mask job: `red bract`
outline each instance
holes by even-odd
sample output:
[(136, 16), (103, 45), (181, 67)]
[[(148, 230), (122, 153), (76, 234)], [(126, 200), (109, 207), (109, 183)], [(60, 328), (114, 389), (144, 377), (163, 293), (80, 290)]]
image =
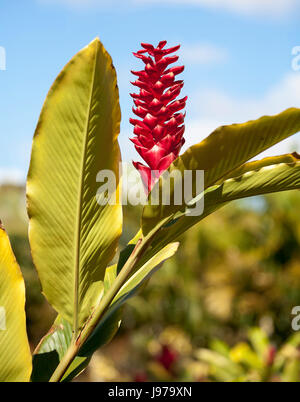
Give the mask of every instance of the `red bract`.
[(183, 124), (185, 115), (180, 111), (185, 108), (187, 97), (177, 100), (176, 99), (180, 93), (183, 86), (183, 80), (176, 80), (176, 76), (184, 70), (184, 66), (168, 67), (178, 60), (178, 56), (166, 56), (180, 49), (179, 45), (165, 50), (166, 41), (161, 41), (155, 49), (152, 44), (141, 43), (143, 49), (133, 54), (144, 62), (146, 68), (141, 71), (132, 71), (132, 73), (138, 77), (136, 81), (131, 83), (140, 89), (139, 94), (131, 94), (134, 100), (135, 106), (132, 111), (141, 119), (130, 119), (130, 123), (134, 125), (134, 133), (136, 136), (130, 140), (135, 144), (135, 148), (147, 164), (147, 166), (139, 162), (133, 162), (134, 166), (139, 170), (144, 184), (148, 192), (158, 179), (162, 172), (166, 170), (177, 157), (184, 142), (183, 136), (185, 128)]
[(171, 369), (173, 365), (177, 360), (178, 359), (178, 355), (176, 351), (169, 346), (165, 345), (163, 345), (162, 350), (160, 354), (157, 358), (157, 361), (161, 363), (166, 370), (171, 371)]

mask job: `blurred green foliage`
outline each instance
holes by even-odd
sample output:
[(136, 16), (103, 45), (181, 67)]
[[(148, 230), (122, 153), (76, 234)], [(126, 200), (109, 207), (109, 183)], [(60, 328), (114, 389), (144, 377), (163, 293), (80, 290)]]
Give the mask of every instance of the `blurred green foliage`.
[[(94, 380), (131, 381), (161, 380), (190, 381), (300, 381), (300, 334), (291, 329), (292, 308), (300, 304), (300, 192), (294, 191), (232, 203), (209, 217), (185, 234), (180, 240), (181, 245), (177, 254), (160, 269), (137, 297), (131, 299), (125, 310), (122, 326), (117, 337), (94, 356), (84, 379)], [(27, 292), (28, 333), (33, 348), (50, 327), (55, 315), (40, 292), (40, 285), (31, 260), (27, 236), (27, 222), (23, 187), (1, 186), (0, 191), (0, 215), (11, 239), (12, 245), (25, 277)], [(126, 207), (124, 211), (125, 217), (124, 232), (121, 241), (121, 248), (133, 237), (139, 225), (140, 208)]]

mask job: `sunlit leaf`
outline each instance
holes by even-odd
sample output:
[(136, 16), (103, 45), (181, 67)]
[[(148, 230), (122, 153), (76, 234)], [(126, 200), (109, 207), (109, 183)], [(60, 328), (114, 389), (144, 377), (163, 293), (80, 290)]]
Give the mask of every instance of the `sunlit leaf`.
[[(118, 324), (120, 310), (128, 299), (134, 296), (136, 293), (161, 265), (166, 260), (173, 256), (178, 249), (179, 243), (171, 243), (158, 252), (155, 256), (151, 258), (139, 269), (128, 280), (123, 286), (115, 297), (106, 313), (90, 337), (80, 350), (79, 355), (82, 356), (90, 356), (98, 347), (98, 340), (102, 330), (108, 326), (112, 331), (117, 329)], [(116, 266), (110, 268), (115, 271)]]
[(22, 382), (29, 381), (32, 367), (30, 350), (26, 332), (25, 303), (25, 286), (21, 271), (17, 263), (7, 235), (1, 225), (0, 230), (0, 382), (13, 382), (20, 381)]
[[(105, 269), (115, 253), (122, 226), (122, 214), (120, 205), (99, 205), (95, 196), (100, 185), (96, 181), (97, 173), (107, 168), (114, 173), (118, 186), (120, 153), (117, 140), (120, 124), (120, 110), (116, 74), (110, 57), (97, 38), (76, 55), (65, 67), (59, 75), (50, 90), (42, 110), (33, 141), (32, 153), (27, 185), (28, 212), (30, 219), (29, 233), (32, 256), (42, 284), (43, 292), (55, 309), (71, 324), (74, 331), (78, 331), (101, 296)], [(119, 186), (116, 188), (116, 201), (118, 201)]]
[[(204, 188), (207, 188), (214, 184), (247, 161), (268, 148), (282, 140), (300, 131), (300, 109), (291, 108), (275, 116), (265, 116), (257, 120), (245, 123), (219, 127), (213, 133), (200, 143), (191, 147), (181, 156), (175, 160), (168, 170), (171, 173), (176, 170), (182, 173), (188, 170), (194, 171), (199, 170), (204, 171)], [(182, 177), (175, 179), (171, 186), (170, 196), (171, 204), (167, 206), (161, 202), (157, 205), (147, 205), (144, 207), (142, 225), (143, 233), (146, 234), (155, 227), (160, 220), (172, 215), (178, 211), (183, 211), (186, 205), (174, 205), (174, 189), (181, 185), (179, 181)], [(159, 186), (160, 198), (163, 194), (162, 189), (165, 184), (166, 179), (162, 176), (154, 188), (152, 192), (156, 191)], [(193, 183), (193, 194), (191, 194), (191, 198), (195, 197), (195, 183)]]
[(60, 316), (58, 316), (50, 330), (41, 340), (34, 353), (33, 358), (33, 369), (31, 379), (34, 382), (44, 382), (48, 381), (62, 358), (66, 352), (71, 342), (72, 336), (72, 326)]
[[(190, 208), (194, 207), (195, 202), (204, 199), (204, 209), (202, 214), (198, 216), (191, 216), (184, 213), (178, 213), (170, 224), (163, 227), (153, 241), (151, 249), (147, 251), (143, 258), (147, 259), (167, 244), (179, 238), (179, 236), (191, 227), (199, 222), (209, 215), (229, 202), (239, 199), (268, 193), (291, 190), (300, 188), (300, 161), (295, 155), (292, 163), (280, 163), (282, 158), (276, 160), (280, 162), (274, 165), (268, 165), (264, 159), (260, 163), (262, 167), (258, 169), (259, 161), (252, 165), (256, 170), (251, 171), (247, 169), (251, 166), (244, 166), (245, 173), (241, 176), (225, 180), (223, 183), (209, 188), (201, 195), (197, 199), (190, 203)], [(273, 158), (267, 158), (270, 163)]]
[[(36, 349), (33, 356), (33, 370), (31, 378), (32, 382), (42, 382), (49, 381), (53, 373), (70, 346), (72, 338), (72, 326), (63, 318), (59, 315), (48, 333), (42, 339)], [(106, 322), (101, 323), (101, 331), (99, 331), (97, 339), (97, 347), (100, 347), (111, 339), (118, 327), (118, 320), (113, 320), (117, 317), (112, 317), (112, 325)], [(86, 357), (82, 357), (76, 356), (76, 357), (66, 372), (63, 378), (63, 381), (69, 381), (78, 375), (81, 371), (85, 369), (90, 360), (90, 356)], [(104, 292), (108, 290), (116, 276), (116, 266), (113, 266), (106, 269), (104, 281)]]
[[(176, 251), (178, 247), (178, 243), (174, 243), (169, 245), (159, 252), (155, 257), (151, 259), (132, 276), (124, 285), (116, 296), (110, 307), (97, 326), (94, 331), (83, 346), (63, 377), (62, 381), (69, 381), (81, 372), (88, 364), (93, 353), (99, 348), (110, 341), (116, 333), (119, 327), (124, 303), (138, 291), (146, 280), (159, 268), (163, 261), (171, 257)], [(70, 345), (72, 336), (72, 329), (70, 324), (59, 315), (53, 326), (47, 335), (41, 341), (35, 352), (33, 360), (33, 368), (32, 381), (38, 382), (43, 381), (48, 381), (58, 365)], [(107, 292), (115, 279), (117, 274), (117, 264), (107, 268), (105, 276), (104, 285), (105, 292)], [(122, 263), (126, 262), (125, 258)]]

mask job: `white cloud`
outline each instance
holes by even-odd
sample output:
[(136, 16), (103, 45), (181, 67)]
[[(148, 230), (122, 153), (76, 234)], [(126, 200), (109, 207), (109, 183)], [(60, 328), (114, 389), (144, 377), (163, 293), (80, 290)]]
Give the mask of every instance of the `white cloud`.
[(227, 51), (216, 46), (212, 44), (199, 43), (195, 44), (186, 45), (182, 46), (180, 51), (183, 64), (207, 64), (223, 62), (228, 59), (228, 53)]
[(110, 0), (36, 0), (40, 3), (45, 4), (62, 4), (74, 8), (86, 8), (106, 5), (109, 6), (118, 6), (126, 4), (138, 5), (157, 4), (159, 5), (163, 3), (177, 5), (175, 4), (191, 5), (215, 9), (227, 10), (228, 11), (240, 14), (249, 15), (254, 15), (273, 16), (280, 17), (284, 15), (290, 14), (300, 6), (300, 0), (114, 0), (113, 2)]
[(1, 168), (0, 166), (0, 184), (7, 184), (22, 185), (25, 183), (26, 177), (26, 173), (23, 171), (19, 169), (15, 168)]
[(290, 106), (296, 106), (300, 107), (300, 73), (289, 73), (281, 81), (271, 88), (259, 99), (252, 98), (236, 99), (228, 95), (221, 91), (209, 89), (199, 91), (199, 93), (193, 96), (193, 101), (197, 106), (197, 110), (201, 110), (201, 114), (203, 114), (209, 118), (213, 118), (217, 115), (219, 120), (233, 120), (238, 118), (247, 119), (257, 118), (262, 112), (269, 114), (279, 113), (281, 110)]
[(109, 5), (111, 1), (107, 0), (37, 0), (38, 3), (48, 5), (56, 4), (57, 5), (64, 5), (74, 9), (78, 9), (87, 8), (104, 5)]
[(190, 5), (201, 6), (214, 9), (221, 9), (241, 14), (247, 15), (282, 16), (282, 14), (289, 14), (300, 6), (299, 0), (135, 0), (135, 3), (162, 3)]
[[(276, 114), (290, 107), (300, 107), (300, 73), (293, 73), (285, 75), (282, 80), (268, 90), (265, 94), (260, 97), (246, 97), (242, 98), (232, 96), (217, 89), (202, 89), (190, 95), (187, 109), (186, 128), (185, 138), (186, 142), (182, 151), (204, 139), (218, 127), (225, 124), (242, 123), (252, 119), (256, 119), (264, 115), (271, 115)], [(281, 142), (263, 153), (260, 157), (283, 154), (295, 150), (300, 153), (300, 135), (298, 134), (288, 139)], [(123, 158), (126, 160), (142, 160), (129, 143), (128, 138), (132, 136), (132, 127), (126, 124), (121, 131), (120, 140), (121, 149), (123, 150)], [(191, 119), (188, 115), (192, 115)]]
[[(300, 73), (292, 73), (285, 76), (282, 81), (269, 90), (265, 95), (258, 99), (250, 98), (239, 99), (231, 96), (223, 92), (214, 89), (202, 90), (193, 96), (190, 103), (195, 105), (194, 108), (199, 111), (200, 115), (198, 119), (192, 119), (186, 123), (186, 143), (184, 149), (194, 144), (199, 142), (212, 132), (216, 128), (221, 125), (226, 124), (241, 123), (252, 119), (256, 119), (263, 115), (269, 114), (270, 115), (276, 114), (290, 107), (300, 107)], [(300, 141), (299, 134), (286, 140), (264, 152), (262, 156), (266, 156), (280, 154), (290, 152), (293, 148), (299, 152)]]

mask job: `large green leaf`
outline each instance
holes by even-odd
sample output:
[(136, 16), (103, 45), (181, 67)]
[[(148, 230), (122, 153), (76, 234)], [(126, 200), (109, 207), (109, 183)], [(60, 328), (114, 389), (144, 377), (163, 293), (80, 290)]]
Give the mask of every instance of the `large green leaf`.
[[(158, 268), (164, 260), (171, 257), (176, 251), (178, 247), (178, 243), (172, 243), (159, 252), (156, 256), (152, 258), (137, 271), (124, 285), (114, 299), (110, 307), (97, 326), (94, 331), (83, 346), (63, 377), (62, 381), (69, 381), (81, 372), (88, 364), (93, 353), (99, 348), (110, 341), (117, 331), (120, 325), (123, 304), (138, 291), (145, 282)], [(60, 316), (58, 316), (53, 326), (47, 335), (42, 339), (35, 352), (33, 360), (33, 368), (32, 381), (37, 382), (44, 381), (48, 381), (70, 345), (72, 336), (72, 329), (70, 324)], [(117, 264), (107, 268), (105, 275), (104, 286), (104, 291), (107, 292), (117, 276)], [(126, 261), (126, 256), (118, 265), (120, 270)]]
[[(50, 330), (42, 339), (34, 352), (33, 359), (33, 369), (31, 379), (34, 382), (42, 382), (49, 381), (53, 373), (70, 346), (72, 339), (72, 326), (64, 319), (59, 314)], [(121, 318), (114, 315), (109, 322), (103, 321), (98, 329), (97, 340), (97, 348), (99, 348), (110, 340), (118, 328), (118, 323)], [(88, 365), (91, 355), (84, 357), (77, 356), (72, 363), (66, 372), (63, 378), (64, 381), (69, 381), (81, 372)], [(116, 265), (106, 268), (104, 283), (104, 293), (107, 291), (116, 277)]]
[[(198, 144), (191, 147), (181, 156), (175, 160), (168, 170), (169, 174), (176, 170), (183, 174), (186, 170), (194, 171), (199, 170), (204, 171), (204, 188), (208, 188), (233, 170), (237, 168), (247, 161), (271, 146), (288, 137), (300, 131), (300, 109), (291, 108), (275, 116), (266, 116), (254, 121), (250, 121), (246, 123), (220, 127), (204, 140)], [(180, 186), (179, 179), (175, 179), (171, 186), (170, 197), (171, 205), (165, 205), (160, 201), (158, 205), (146, 205), (143, 212), (142, 227), (144, 235), (154, 228), (160, 220), (172, 215), (177, 211), (184, 210), (185, 205), (174, 205), (173, 196), (175, 186)], [(160, 197), (162, 194), (162, 188), (165, 182), (164, 176), (162, 176), (152, 192), (159, 190)]]
[(0, 382), (6, 382), (29, 381), (32, 366), (31, 361), (31, 356), (26, 331), (25, 304), (25, 286), (21, 271), (17, 263), (14, 255), (7, 235), (0, 223)]
[(241, 176), (247, 172), (252, 171), (257, 171), (264, 167), (273, 165), (277, 165), (281, 163), (292, 164), (295, 162), (299, 162), (300, 156), (297, 152), (292, 152), (294, 153), (288, 154), (279, 155), (277, 156), (267, 157), (260, 160), (255, 160), (244, 164), (235, 169), (221, 179), (215, 184), (222, 184), (226, 180), (232, 178)]
[[(31, 382), (48, 382), (59, 363), (67, 351), (72, 339), (72, 327), (68, 322), (59, 315), (55, 321), (48, 334), (47, 334), (42, 338), (33, 355), (33, 368), (31, 378)], [(76, 356), (67, 371), (64, 377), (67, 381), (70, 381), (84, 370), (90, 361), (90, 357), (87, 358)], [(101, 338), (99, 341), (99, 345), (101, 345)]]
[[(101, 334), (101, 330), (107, 326), (116, 329), (117, 320), (119, 319), (118, 313), (128, 299), (134, 296), (151, 276), (152, 276), (165, 260), (171, 258), (176, 252), (179, 246), (179, 243), (171, 243), (166, 246), (156, 253), (156, 255), (148, 259), (141, 268), (136, 271), (126, 282), (122, 287), (113, 300), (108, 310), (88, 340), (82, 347), (79, 352), (79, 356), (90, 356), (98, 347), (98, 339)], [(116, 265), (110, 268), (113, 272), (117, 269)]]
[(72, 326), (64, 319), (59, 315), (48, 333), (42, 338), (33, 355), (33, 368), (31, 378), (32, 382), (47, 382), (50, 378), (62, 358), (66, 352), (72, 340)]
[[(215, 211), (231, 201), (252, 196), (269, 193), (296, 189), (300, 189), (300, 160), (297, 154), (291, 155), (284, 155), (280, 157), (270, 158), (266, 158), (260, 161), (251, 162), (243, 166), (244, 174), (240, 176), (227, 179), (221, 184), (208, 188), (204, 193), (190, 203), (189, 207), (193, 208), (196, 201), (204, 197), (204, 209), (202, 214), (198, 216), (185, 215), (185, 213), (177, 213), (169, 224), (164, 226), (153, 240), (151, 248), (147, 251), (143, 258), (146, 259), (152, 256), (167, 244), (179, 238), (180, 235), (191, 227), (196, 224)], [(288, 161), (291, 163), (282, 163), (282, 161)]]
[(122, 214), (121, 205), (99, 205), (95, 196), (100, 185), (96, 181), (97, 173), (105, 169), (114, 172), (117, 181), (116, 198), (119, 199), (119, 169), (120, 153), (117, 140), (120, 124), (120, 110), (116, 74), (110, 57), (98, 38), (81, 51), (66, 65), (52, 86), (44, 104), (34, 137), (27, 186), (28, 214), (30, 218), (29, 235), (33, 259), (41, 280), (44, 294), (56, 310), (72, 325), (74, 332), (78, 331), (101, 295), (105, 269), (115, 253), (122, 226)]

